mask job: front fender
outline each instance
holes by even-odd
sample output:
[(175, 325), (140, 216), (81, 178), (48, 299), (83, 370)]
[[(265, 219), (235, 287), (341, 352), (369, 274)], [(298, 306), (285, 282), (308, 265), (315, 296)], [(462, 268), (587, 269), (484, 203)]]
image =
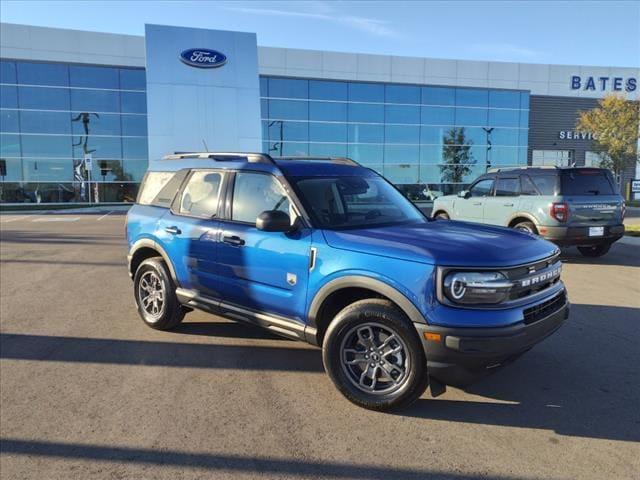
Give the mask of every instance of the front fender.
[(170, 257), (161, 245), (152, 237), (145, 237), (137, 240), (131, 245), (127, 258), (129, 266), (128, 267), (129, 273), (132, 278), (135, 273), (132, 269), (132, 265), (131, 264), (136, 252), (143, 248), (151, 248), (159, 253), (168, 267), (173, 280), (176, 286), (180, 286), (173, 263)]

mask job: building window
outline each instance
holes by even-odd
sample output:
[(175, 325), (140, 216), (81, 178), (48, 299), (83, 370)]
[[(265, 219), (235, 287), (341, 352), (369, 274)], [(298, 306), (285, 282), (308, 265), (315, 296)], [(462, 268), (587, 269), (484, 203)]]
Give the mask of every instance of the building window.
[(532, 166), (555, 166), (562, 167), (571, 166), (573, 161), (573, 150), (532, 150)]

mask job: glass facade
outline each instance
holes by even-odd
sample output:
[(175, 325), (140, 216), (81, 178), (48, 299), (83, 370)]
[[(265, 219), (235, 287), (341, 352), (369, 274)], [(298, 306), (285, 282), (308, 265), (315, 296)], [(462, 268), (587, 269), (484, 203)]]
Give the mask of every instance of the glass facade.
[(347, 156), (377, 171), (397, 185), (413, 200), (426, 200), (462, 189), (475, 178), (491, 167), (527, 165), (529, 91), (522, 91), (453, 87), (404, 85), (361, 82), (294, 79), (269, 76), (260, 76), (263, 151), (275, 156), (304, 155), (333, 156)]
[(37, 62), (2, 60), (0, 82), (0, 145), (1, 201), (49, 203), (68, 202), (112, 202), (133, 201), (148, 164), (147, 141), (146, 82), (144, 69)]

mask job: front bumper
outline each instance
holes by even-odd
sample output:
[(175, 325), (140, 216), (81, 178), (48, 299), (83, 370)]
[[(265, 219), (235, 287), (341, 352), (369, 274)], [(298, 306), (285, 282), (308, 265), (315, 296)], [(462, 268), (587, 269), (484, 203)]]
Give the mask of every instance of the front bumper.
[[(557, 330), (568, 317), (570, 305), (563, 290), (560, 304), (554, 304), (551, 312), (541, 311), (543, 317), (528, 324), (524, 320), (516, 324), (504, 327), (480, 328), (453, 328), (420, 324), (415, 324), (423, 344), (425, 350), (429, 375), (443, 383), (451, 385), (464, 386), (490, 373), (497, 368), (506, 365)], [(435, 334), (440, 336), (438, 341), (426, 340), (426, 334)]]
[(625, 228), (623, 224), (618, 225), (610, 225), (604, 226), (604, 235), (596, 237), (589, 237), (589, 226), (570, 227), (556, 226), (540, 227), (541, 234), (545, 239), (562, 246), (589, 246), (605, 244), (614, 242), (621, 238), (624, 234)]

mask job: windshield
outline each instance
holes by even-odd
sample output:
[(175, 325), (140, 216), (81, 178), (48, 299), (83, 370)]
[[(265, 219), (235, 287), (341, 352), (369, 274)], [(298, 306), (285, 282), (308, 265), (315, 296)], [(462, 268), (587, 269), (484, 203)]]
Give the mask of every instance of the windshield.
[(562, 195), (570, 196), (607, 195), (615, 195), (613, 187), (605, 170), (593, 169), (577, 169), (563, 172), (561, 183), (561, 191)]
[(366, 228), (415, 223), (421, 223), (427, 221), (417, 208), (393, 187), (380, 177), (374, 176), (361, 177), (347, 176), (332, 176), (330, 177), (290, 177), (289, 180), (300, 197), (303, 204), (318, 227), (329, 229)]

